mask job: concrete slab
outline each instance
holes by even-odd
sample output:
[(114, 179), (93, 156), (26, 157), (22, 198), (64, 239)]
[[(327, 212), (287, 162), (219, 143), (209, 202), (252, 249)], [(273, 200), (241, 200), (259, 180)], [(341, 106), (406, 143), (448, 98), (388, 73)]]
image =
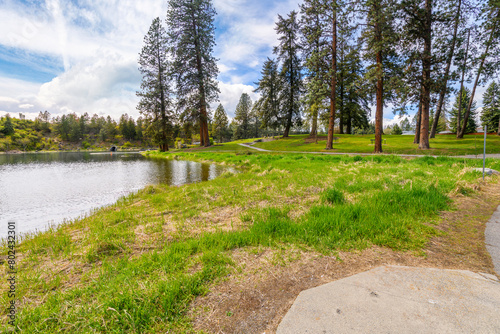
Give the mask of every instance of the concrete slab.
[(277, 334), (326, 333), (500, 333), (500, 283), (469, 271), (391, 266), (382, 266), (369, 271), (301, 292), (292, 306), (278, 327)]
[(500, 278), (500, 205), (493, 214), (489, 221), (487, 223), (485, 233), (485, 241), (487, 249), (492, 259), (496, 273)]

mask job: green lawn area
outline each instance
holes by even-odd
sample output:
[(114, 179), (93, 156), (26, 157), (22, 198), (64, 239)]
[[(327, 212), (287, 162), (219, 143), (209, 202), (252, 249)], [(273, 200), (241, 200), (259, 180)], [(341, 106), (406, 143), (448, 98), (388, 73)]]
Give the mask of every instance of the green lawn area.
[[(414, 154), (437, 155), (449, 155), (482, 154), (483, 150), (483, 135), (467, 135), (462, 139), (458, 139), (453, 135), (439, 135), (434, 139), (429, 140), (431, 149), (427, 150), (419, 150), (417, 145), (413, 143), (414, 136), (392, 135), (384, 135), (383, 138), (387, 143), (382, 145), (384, 153), (393, 154)], [(255, 147), (276, 151), (324, 152), (327, 152), (326, 148), (326, 138), (322, 137), (318, 143), (306, 143), (306, 139), (309, 135), (294, 135), (289, 138), (275, 141), (258, 143), (254, 144)], [(340, 139), (333, 144), (334, 149), (328, 152), (353, 153), (373, 153), (374, 147), (370, 139), (374, 139), (374, 135), (343, 135), (335, 134)], [(495, 135), (487, 135), (487, 153), (500, 153), (500, 137)]]
[[(84, 218), (26, 239), (18, 247), (18, 328), (25, 333), (156, 333), (194, 331), (187, 311), (192, 300), (208, 291), (209, 287), (228, 275), (239, 275), (245, 270), (232, 256), (234, 250), (253, 252), (258, 247), (294, 247), (330, 255), (340, 251), (352, 251), (377, 246), (421, 255), (429, 238), (438, 233), (434, 226), (440, 222), (438, 211), (452, 209), (451, 195), (459, 193), (465, 195), (471, 194), (481, 174), (469, 169), (482, 166), (482, 161), (430, 157), (407, 159), (396, 156), (347, 156), (245, 152), (217, 152), (194, 151), (168, 153), (146, 152), (147, 157), (190, 160), (235, 166), (241, 168), (239, 173), (226, 173), (210, 181), (176, 187), (163, 185), (150, 186)], [(291, 139), (261, 144), (265, 147), (293, 147), (291, 143), (300, 144), (304, 137), (296, 136)], [(0, 288), (7, 292), (5, 262), (0, 277)], [(488, 159), (487, 167), (500, 169), (500, 160)], [(6, 308), (1, 308), (2, 326), (6, 325)], [(367, 137), (352, 137), (360, 143), (369, 141)], [(5, 292), (0, 299), (5, 306), (8, 298)], [(404, 140), (397, 137), (393, 141), (404, 146)], [(492, 176), (488, 182), (496, 182), (498, 177)], [(387, 136), (388, 143), (395, 137)], [(356, 147), (352, 142), (345, 147)]]

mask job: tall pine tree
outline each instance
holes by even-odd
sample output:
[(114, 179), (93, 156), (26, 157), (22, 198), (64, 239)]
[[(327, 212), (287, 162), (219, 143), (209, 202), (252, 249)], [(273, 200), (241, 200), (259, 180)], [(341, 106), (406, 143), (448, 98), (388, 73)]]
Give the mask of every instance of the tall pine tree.
[(188, 0), (182, 1), (170, 0), (167, 17), (168, 32), (173, 60), (172, 73), (176, 80), (176, 88), (178, 107), (185, 115), (185, 119), (198, 119), (200, 130), (200, 146), (210, 146), (208, 128), (208, 104), (218, 98), (219, 91), (216, 79), (218, 72), (216, 61), (212, 54), (215, 43), (214, 34), (215, 30), (214, 19), (216, 12), (210, 0)]
[(144, 46), (140, 54), (139, 59), (140, 71), (143, 76), (141, 86), (141, 90), (136, 94), (141, 98), (137, 108), (145, 117), (150, 124), (149, 131), (154, 142), (159, 145), (160, 151), (168, 151), (168, 145), (174, 114), (171, 109), (171, 93), (168, 71), (169, 64), (167, 60), (167, 44), (166, 33), (160, 22), (159, 17), (153, 20), (149, 30), (144, 39)]
[(489, 0), (483, 4), (481, 20), (482, 22), (482, 30), (479, 36), (479, 40), (484, 50), (476, 60), (479, 64), (476, 77), (465, 113), (464, 117), (465, 121), (462, 125), (462, 129), (458, 133), (457, 137), (461, 139), (466, 132), (466, 127), (467, 121), (470, 116), (476, 90), (477, 87), (480, 83), (481, 75), (487, 78), (498, 72), (500, 65), (498, 58), (500, 55), (500, 0)]
[(286, 19), (279, 14), (275, 29), (279, 36), (279, 44), (274, 50), (282, 64), (281, 74), (283, 86), (281, 92), (281, 99), (282, 103), (281, 107), (283, 115), (283, 120), (284, 130), (283, 137), (285, 138), (289, 136), (290, 129), (292, 125), (301, 123), (300, 112), (300, 100), (302, 89), (301, 61), (299, 55), (300, 50), (299, 35), (299, 25), (297, 19), (297, 12), (292, 11)]
[(328, 57), (330, 53), (330, 46), (328, 42), (326, 28), (324, 13), (322, 0), (305, 0), (300, 7), (301, 11), (301, 23), (300, 21), (302, 39), (301, 43), (306, 77), (305, 79), (306, 93), (304, 100), (306, 107), (305, 113), (311, 121), (311, 125), (310, 136), (317, 139), (318, 123), (318, 117), (321, 110), (325, 109), (324, 99), (328, 98), (329, 90), (329, 66)]
[(375, 125), (375, 141), (374, 152), (378, 153), (382, 152), (383, 116), (383, 110), (386, 99), (392, 97), (393, 80), (397, 78), (395, 74), (397, 67), (397, 57), (395, 51), (395, 46), (398, 41), (398, 35), (395, 31), (394, 27), (396, 4), (394, 0), (366, 0), (361, 3), (361, 8), (365, 14), (367, 25), (362, 34), (362, 37), (367, 47), (363, 57), (371, 63), (367, 69), (366, 76), (367, 80), (374, 83), (376, 100)]
[(261, 98), (256, 103), (256, 108), (258, 111), (263, 128), (269, 129), (269, 128), (275, 131), (279, 128), (281, 123), (280, 104), (280, 94), (282, 87), (282, 81), (278, 69), (278, 63), (274, 60), (268, 58), (264, 63), (261, 73), (262, 77), (257, 84), (255, 91), (261, 93)]

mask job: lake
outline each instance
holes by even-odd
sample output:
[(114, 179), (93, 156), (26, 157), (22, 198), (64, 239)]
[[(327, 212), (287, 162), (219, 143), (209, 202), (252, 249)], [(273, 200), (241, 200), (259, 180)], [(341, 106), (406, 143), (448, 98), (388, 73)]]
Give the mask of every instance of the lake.
[(209, 180), (218, 176), (230, 168), (209, 164), (186, 161), (144, 158), (140, 153), (110, 152), (55, 152), (54, 153), (0, 154), (0, 237), (4, 238), (7, 234), (8, 221), (16, 221), (16, 233), (22, 233), (46, 230), (50, 224), (57, 225), (65, 220), (77, 218), (88, 214), (94, 209), (115, 203), (121, 197), (151, 184), (179, 185)]

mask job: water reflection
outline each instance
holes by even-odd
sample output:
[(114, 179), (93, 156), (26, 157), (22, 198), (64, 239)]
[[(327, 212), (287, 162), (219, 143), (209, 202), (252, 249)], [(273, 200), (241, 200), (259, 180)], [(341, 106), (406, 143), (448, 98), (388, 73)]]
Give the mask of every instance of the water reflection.
[(49, 153), (9, 155), (0, 155), (0, 237), (5, 237), (7, 229), (7, 221), (12, 220), (17, 222), (18, 232), (24, 232), (45, 229), (49, 223), (57, 224), (66, 219), (71, 219), (88, 213), (93, 209), (114, 203), (119, 197), (140, 189), (149, 184), (160, 184), (178, 185), (209, 180), (215, 178), (227, 169), (221, 166), (184, 161), (157, 159), (147, 159), (136, 153), (91, 153), (87, 152), (77, 153), (58, 153)]

